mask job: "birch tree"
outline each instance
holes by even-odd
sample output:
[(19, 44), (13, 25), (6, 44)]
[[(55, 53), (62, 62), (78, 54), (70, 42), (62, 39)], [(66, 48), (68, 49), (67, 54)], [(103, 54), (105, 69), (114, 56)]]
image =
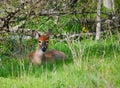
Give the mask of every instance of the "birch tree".
[(103, 0), (98, 0), (97, 7), (97, 17), (96, 22), (97, 20), (96, 31), (96, 40), (100, 40), (101, 36), (101, 32), (100, 34), (101, 30), (101, 17), (100, 19), (101, 13), (101, 1)]
[(96, 22), (97, 20), (96, 29), (96, 40), (99, 40), (101, 37), (101, 32), (100, 34), (101, 30), (101, 17), (100, 19), (101, 15), (101, 7), (102, 1), (103, 1), (103, 5), (107, 8), (113, 11), (114, 11), (114, 0), (103, 0), (98, 0), (97, 7), (97, 17)]
[(114, 10), (114, 0), (103, 0), (103, 5), (107, 8), (111, 10)]

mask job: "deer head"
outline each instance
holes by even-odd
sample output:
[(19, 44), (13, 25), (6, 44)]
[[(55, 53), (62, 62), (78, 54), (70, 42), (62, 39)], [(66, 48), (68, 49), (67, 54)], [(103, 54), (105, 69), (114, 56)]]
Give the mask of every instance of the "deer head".
[(52, 30), (50, 30), (44, 35), (40, 35), (38, 38), (39, 45), (39, 49), (43, 52), (45, 52), (47, 50), (49, 41), (49, 38), (52, 33)]

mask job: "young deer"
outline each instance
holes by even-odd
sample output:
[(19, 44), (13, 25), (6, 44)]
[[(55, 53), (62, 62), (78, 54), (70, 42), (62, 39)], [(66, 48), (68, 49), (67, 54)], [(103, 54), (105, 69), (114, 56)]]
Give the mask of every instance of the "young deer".
[(49, 39), (50, 36), (52, 32), (52, 30), (49, 30), (47, 34), (45, 35), (43, 35), (39, 36), (38, 40), (39, 44), (38, 45), (38, 49), (35, 51), (31, 53), (27, 56), (27, 59), (33, 64), (41, 64), (43, 62), (52, 62), (56, 60), (63, 60), (67, 58), (67, 57), (63, 52), (55, 50), (55, 49), (50, 50), (46, 51), (48, 47)]

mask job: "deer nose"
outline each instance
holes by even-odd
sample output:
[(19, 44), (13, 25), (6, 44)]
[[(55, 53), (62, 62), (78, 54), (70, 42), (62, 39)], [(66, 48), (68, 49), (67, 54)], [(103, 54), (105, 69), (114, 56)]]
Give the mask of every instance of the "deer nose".
[(43, 53), (44, 52), (46, 51), (46, 47), (44, 45), (42, 48)]

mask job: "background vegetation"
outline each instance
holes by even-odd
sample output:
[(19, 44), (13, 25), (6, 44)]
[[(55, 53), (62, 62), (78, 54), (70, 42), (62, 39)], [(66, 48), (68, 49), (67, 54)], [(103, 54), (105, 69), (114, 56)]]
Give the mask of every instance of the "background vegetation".
[[(98, 41), (95, 40), (96, 20), (95, 22), (96, 16), (97, 1), (95, 0), (54, 0), (53, 1), (49, 0), (40, 0), (40, 3), (36, 4), (34, 1), (27, 4), (25, 8), (18, 7), (22, 4), (20, 3), (25, 3), (18, 0), (6, 0), (6, 2), (0, 2), (1, 5), (0, 10), (1, 11), (0, 15), (0, 22), (2, 22), (1, 19), (5, 20), (4, 22), (11, 22), (1, 26), (0, 24), (0, 88), (119, 88), (120, 84), (120, 38), (120, 18), (119, 9), (120, 1), (118, 0), (115, 1), (115, 10), (113, 11), (106, 9), (103, 5), (101, 10), (102, 16), (101, 14), (102, 22), (102, 27), (101, 31), (102, 35), (101, 39)], [(68, 60), (64, 62), (56, 62), (53, 64), (50, 63), (38, 65), (33, 65), (31, 68), (29, 63), (26, 59), (26, 55), (31, 52), (35, 50), (38, 42), (34, 37), (26, 38), (23, 36), (28, 36), (23, 33), (19, 32), (20, 28), (19, 30), (14, 32), (9, 30), (9, 26), (13, 27), (19, 24), (23, 20), (27, 21), (23, 25), (19, 27), (23, 30), (27, 29), (34, 30), (40, 32), (45, 32), (49, 29), (53, 28), (53, 35), (61, 34), (62, 35), (56, 38), (54, 37), (50, 38), (49, 49), (56, 49), (64, 52), (68, 56)], [(10, 13), (15, 12), (16, 8), (20, 8), (20, 12), (17, 13), (9, 20)], [(111, 20), (113, 16), (118, 17), (117, 20), (112, 20), (111, 24), (104, 23), (108, 20)], [(57, 11), (60, 13), (59, 16), (59, 20), (56, 21), (56, 15), (53, 13)], [(42, 10), (53, 10), (53, 12), (47, 14), (42, 12)], [(66, 40), (66, 36), (72, 35), (72, 36), (78, 34), (80, 35)]]

